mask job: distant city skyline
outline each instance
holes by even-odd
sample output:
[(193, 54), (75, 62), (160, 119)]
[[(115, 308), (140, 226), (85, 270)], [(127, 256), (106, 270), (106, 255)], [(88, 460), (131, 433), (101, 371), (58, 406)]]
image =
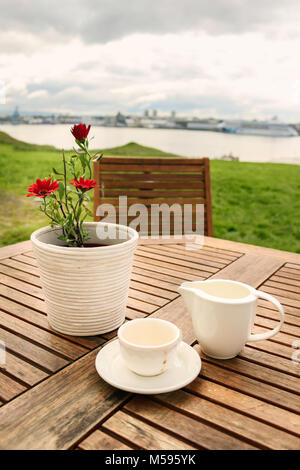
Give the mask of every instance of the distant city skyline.
[(142, 114), (147, 110), (155, 110), (162, 115), (176, 111), (176, 115), (204, 118), (269, 120), (275, 115), (283, 122), (300, 122), (300, 84), (298, 52), (300, 48), (300, 10), (298, 0), (263, 0), (214, 0), (207, 2), (196, 0), (162, 0), (155, 2), (148, 0), (132, 0), (128, 3), (117, 0), (87, 0), (83, 3), (78, 0), (67, 0), (63, 3), (53, 0), (50, 4), (36, 0), (22, 1), (0, 0), (1, 7), (0, 28), (0, 115), (10, 114), (18, 104), (21, 113), (68, 113), (78, 115), (97, 115), (114, 114), (120, 111), (125, 114)]
[[(87, 113), (73, 113), (69, 111), (65, 112), (45, 111), (40, 110), (34, 111), (22, 110), (17, 104), (14, 109), (8, 110), (4, 110), (0, 108), (0, 120), (6, 119), (9, 121), (16, 116), (22, 120), (31, 117), (68, 117), (76, 120), (76, 122), (81, 119), (97, 118), (101, 119), (107, 117), (115, 117), (119, 114), (126, 117), (135, 117), (147, 120), (160, 119), (180, 120), (193, 121), (193, 120), (200, 121), (210, 121), (208, 120), (223, 121), (229, 120), (238, 121), (267, 121), (266, 119), (248, 118), (236, 118), (226, 117), (204, 116), (190, 115), (187, 113), (179, 113), (175, 110), (169, 111), (162, 111), (155, 109), (149, 108), (136, 113), (125, 112), (120, 110), (109, 113), (97, 113), (93, 114)], [(275, 115), (267, 119), (268, 121), (279, 121), (279, 117)], [(296, 122), (293, 124), (300, 124)]]

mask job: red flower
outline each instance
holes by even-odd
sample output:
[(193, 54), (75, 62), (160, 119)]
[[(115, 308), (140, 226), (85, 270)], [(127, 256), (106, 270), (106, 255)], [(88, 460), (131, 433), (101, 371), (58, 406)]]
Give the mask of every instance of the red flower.
[(28, 187), (28, 190), (29, 194), (25, 195), (28, 197), (33, 196), (39, 196), (37, 197), (43, 198), (55, 191), (59, 188), (59, 184), (55, 179), (52, 183), (50, 177), (48, 180), (44, 179), (43, 180), (37, 179), (35, 183)]
[(87, 137), (91, 126), (86, 126), (85, 124), (79, 123), (81, 124), (75, 125), (74, 124), (73, 128), (71, 128), (71, 132), (77, 141), (84, 141)]
[(74, 179), (70, 180), (70, 184), (71, 184), (83, 191), (87, 191), (90, 189), (94, 188), (96, 185), (96, 181), (92, 179), (88, 179), (84, 180), (81, 176), (79, 179), (80, 180)]

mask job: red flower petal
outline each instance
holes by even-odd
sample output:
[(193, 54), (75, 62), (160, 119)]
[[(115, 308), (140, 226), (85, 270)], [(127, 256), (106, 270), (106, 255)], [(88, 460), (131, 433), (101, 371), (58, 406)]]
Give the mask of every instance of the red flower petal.
[(55, 191), (59, 188), (59, 184), (55, 179), (51, 184), (51, 179), (50, 177), (47, 181), (46, 179), (41, 180), (38, 178), (35, 183), (34, 183), (28, 187), (28, 192), (27, 197), (34, 196), (35, 196), (43, 198)]
[(73, 128), (71, 128), (71, 132), (75, 138), (77, 140), (82, 141), (87, 138), (88, 134), (90, 130), (91, 125), (87, 126), (85, 124), (79, 123), (81, 124), (75, 125), (74, 124)]

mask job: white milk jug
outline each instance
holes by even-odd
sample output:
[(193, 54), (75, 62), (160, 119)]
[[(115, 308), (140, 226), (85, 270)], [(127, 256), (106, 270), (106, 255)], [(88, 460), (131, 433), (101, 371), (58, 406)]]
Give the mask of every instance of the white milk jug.
[[(236, 356), (243, 348), (246, 342), (264, 340), (272, 337), (279, 331), (284, 321), (284, 311), (282, 306), (275, 298), (244, 283), (228, 280), (214, 279), (205, 281), (185, 282), (179, 287), (179, 291), (183, 298), (188, 311), (192, 314), (193, 327), (198, 341), (201, 346), (204, 353), (216, 359), (228, 359)], [(279, 310), (281, 317), (279, 325), (272, 330), (264, 333), (256, 334), (251, 334), (251, 330), (253, 326), (257, 301), (258, 298), (262, 298), (272, 303)]]

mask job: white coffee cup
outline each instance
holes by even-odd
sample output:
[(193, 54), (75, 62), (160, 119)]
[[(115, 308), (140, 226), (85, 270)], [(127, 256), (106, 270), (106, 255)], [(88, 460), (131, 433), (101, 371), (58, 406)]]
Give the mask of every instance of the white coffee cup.
[[(209, 356), (216, 359), (228, 359), (236, 356), (242, 349), (246, 342), (265, 340), (275, 335), (280, 329), (284, 321), (284, 311), (282, 305), (272, 296), (264, 292), (257, 290), (246, 284), (237, 281), (217, 279), (202, 281), (185, 282), (179, 287), (179, 291), (183, 297), (186, 306), (192, 317), (194, 330), (198, 341), (204, 353)], [(280, 313), (281, 318), (277, 327), (264, 333), (250, 334), (254, 323), (255, 312), (258, 298), (270, 301)]]
[(119, 327), (118, 334), (121, 355), (125, 363), (130, 370), (142, 376), (154, 376), (162, 373), (174, 365), (177, 358), (177, 349), (181, 341), (181, 331), (175, 324), (161, 319), (153, 318), (133, 319)]

